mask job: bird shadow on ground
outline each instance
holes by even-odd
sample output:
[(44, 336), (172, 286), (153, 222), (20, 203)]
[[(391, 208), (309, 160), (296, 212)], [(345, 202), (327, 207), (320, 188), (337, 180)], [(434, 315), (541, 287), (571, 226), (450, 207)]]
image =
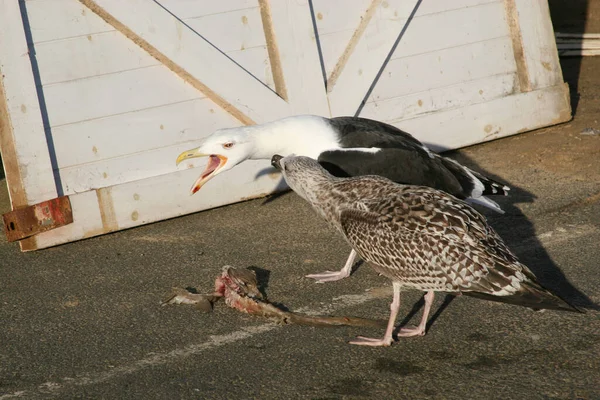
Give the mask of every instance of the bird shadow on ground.
[(255, 273), (257, 285), (257, 288), (265, 300), (270, 302), (274, 306), (281, 310), (286, 312), (290, 311), (288, 307), (281, 303), (272, 301), (268, 298), (267, 291), (269, 284), (270, 277), (271, 271), (253, 265), (246, 268)]
[[(443, 302), (429, 319), (426, 326), (426, 331), (428, 331), (433, 325), (446, 308), (449, 306), (456, 296), (448, 294), (447, 293)], [(400, 323), (396, 325), (396, 329), (393, 335), (397, 335), (397, 331), (401, 328), (407, 325), (410, 321), (416, 314), (424, 305), (424, 299), (422, 296), (421, 299), (415, 303), (410, 311), (406, 315)]]
[(450, 152), (443, 155), (454, 159), (467, 166), (491, 178), (507, 184), (511, 189), (508, 196), (494, 197), (505, 213), (501, 214), (475, 207), (484, 215), (489, 223), (505, 242), (510, 249), (516, 254), (520, 261), (533, 271), (541, 284), (577, 307), (598, 310), (600, 309), (589, 297), (574, 286), (565, 275), (560, 268), (552, 259), (536, 235), (536, 230), (533, 224), (516, 204), (523, 203), (533, 203), (536, 199), (535, 195), (523, 188), (506, 181), (478, 166), (468, 157), (460, 152)]

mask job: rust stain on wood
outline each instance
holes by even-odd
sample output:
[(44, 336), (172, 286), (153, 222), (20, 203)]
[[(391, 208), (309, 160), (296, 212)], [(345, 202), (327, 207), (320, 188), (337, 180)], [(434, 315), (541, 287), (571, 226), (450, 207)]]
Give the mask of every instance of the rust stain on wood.
[(114, 208), (111, 191), (112, 189), (110, 186), (105, 188), (101, 188), (96, 190), (96, 192), (104, 233), (118, 230), (119, 228)]
[(381, 2), (381, 0), (373, 0), (363, 15), (359, 24), (348, 43), (344, 51), (338, 60), (329, 77), (327, 80), (327, 91), (331, 93), (346, 64), (367, 27)]
[(282, 98), (287, 101), (288, 97), (280, 54), (276, 38), (269, 0), (259, 0), (261, 18), (266, 41), (267, 49), (276, 93)]
[(520, 92), (528, 92), (532, 90), (527, 63), (525, 57), (522, 34), (519, 23), (519, 16), (516, 7), (515, 0), (504, 0), (507, 21), (511, 38), (514, 57), (516, 63), (517, 73), (519, 84)]
[(72, 223), (73, 219), (72, 211), (70, 201), (67, 196), (63, 196), (26, 207), (17, 209), (3, 215), (3, 219), (7, 240), (11, 242), (24, 239), (30, 237), (39, 233), (48, 231)]
[(207, 86), (154, 47), (149, 43), (115, 18), (92, 0), (78, 0), (114, 28), (136, 44), (187, 82), (205, 95), (245, 125), (252, 125), (256, 123), (241, 111), (220, 96)]

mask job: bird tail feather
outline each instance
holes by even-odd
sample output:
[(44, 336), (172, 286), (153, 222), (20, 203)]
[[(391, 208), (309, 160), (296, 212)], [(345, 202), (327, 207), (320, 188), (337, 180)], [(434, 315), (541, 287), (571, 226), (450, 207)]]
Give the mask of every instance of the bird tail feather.
[(504, 185), (485, 176), (479, 173), (468, 168), (463, 166), (467, 170), (477, 178), (484, 186), (484, 190), (482, 195), (502, 195), (507, 196), (511, 188), (506, 185)]
[(543, 309), (548, 309), (584, 313), (584, 311), (572, 305), (564, 299), (557, 295), (552, 293), (538, 284), (530, 281), (521, 282), (521, 287), (519, 291), (511, 295), (503, 296), (494, 295), (489, 293), (475, 292), (463, 292), (463, 294), (469, 296), (491, 301), (499, 302), (528, 307), (536, 310)]
[(471, 197), (467, 198), (466, 200), (468, 203), (481, 205), (491, 209), (501, 214), (504, 214), (504, 212), (498, 204), (492, 200), (486, 197), (482, 196), (477, 198)]

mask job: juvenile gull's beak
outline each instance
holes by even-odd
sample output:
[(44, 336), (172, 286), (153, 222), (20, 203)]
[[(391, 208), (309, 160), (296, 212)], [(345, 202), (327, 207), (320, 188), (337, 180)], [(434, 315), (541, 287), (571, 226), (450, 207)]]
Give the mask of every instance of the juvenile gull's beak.
[(209, 157), (208, 163), (204, 171), (199, 178), (195, 181), (190, 190), (191, 194), (195, 194), (206, 182), (212, 178), (217, 171), (225, 165), (228, 159), (225, 156), (217, 154), (208, 154), (200, 153), (197, 148), (182, 153), (178, 156), (176, 161), (177, 165), (187, 159), (201, 157)]
[(280, 161), (283, 157), (281, 155), (275, 154), (274, 156), (273, 154), (271, 161), (271, 165), (275, 168), (280, 171), (282, 170), (282, 165), (281, 167)]

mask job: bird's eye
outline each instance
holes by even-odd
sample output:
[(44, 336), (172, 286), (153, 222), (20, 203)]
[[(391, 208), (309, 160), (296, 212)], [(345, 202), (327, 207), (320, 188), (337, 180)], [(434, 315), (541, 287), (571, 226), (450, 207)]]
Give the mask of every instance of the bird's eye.
[(232, 148), (234, 144), (233, 142), (227, 142), (223, 144), (222, 147), (226, 149)]

